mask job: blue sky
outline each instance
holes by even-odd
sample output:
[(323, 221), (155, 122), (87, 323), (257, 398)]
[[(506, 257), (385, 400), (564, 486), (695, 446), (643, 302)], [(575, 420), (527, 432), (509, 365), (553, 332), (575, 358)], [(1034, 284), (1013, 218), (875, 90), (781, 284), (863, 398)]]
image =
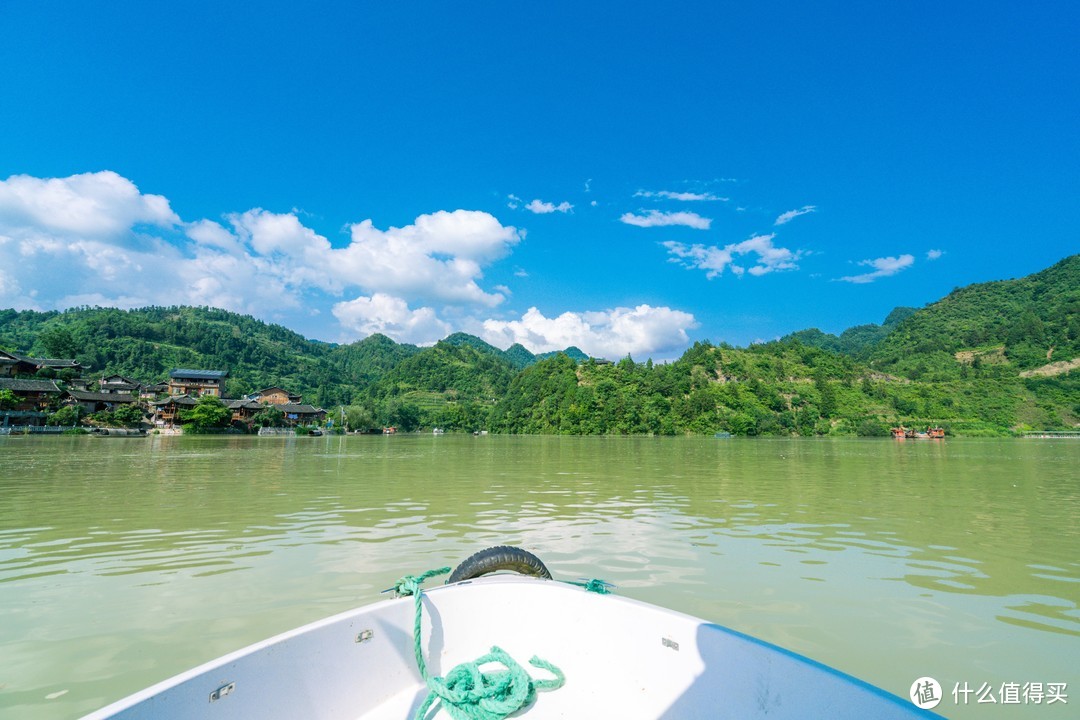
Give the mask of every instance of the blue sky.
[(536, 352), (576, 345), (596, 356), (672, 359), (696, 339), (743, 345), (812, 326), (831, 332), (883, 319), (895, 305), (921, 306), (969, 283), (1027, 275), (1080, 250), (1080, 54), (1075, 49), (1080, 10), (1074, 3), (608, 3), (546, 3), (523, 9), (500, 3), (5, 3), (0, 14), (0, 307), (47, 310), (72, 306), (215, 305), (285, 325), (311, 338), (347, 343), (380, 331), (400, 341), (426, 344), (462, 329), (504, 348), (517, 340)]

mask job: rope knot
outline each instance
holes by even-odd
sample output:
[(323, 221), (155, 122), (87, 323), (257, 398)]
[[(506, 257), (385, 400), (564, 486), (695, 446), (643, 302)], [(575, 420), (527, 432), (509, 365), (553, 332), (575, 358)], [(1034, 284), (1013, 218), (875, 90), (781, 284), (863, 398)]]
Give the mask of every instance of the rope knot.
[[(556, 666), (535, 656), (529, 661), (532, 666), (549, 671), (554, 677), (548, 680), (534, 680), (523, 667), (501, 648), (493, 646), (489, 652), (474, 661), (460, 664), (452, 669), (444, 678), (436, 677), (426, 679), (430, 693), (415, 718), (421, 719), (437, 698), (454, 720), (501, 720), (531, 703), (539, 691), (556, 689), (564, 684), (565, 676)], [(483, 670), (481, 666), (494, 663), (503, 667)]]
[[(415, 656), (420, 673), (429, 689), (428, 695), (413, 719), (422, 720), (436, 700), (440, 701), (453, 720), (502, 720), (531, 703), (535, 698), (537, 692), (557, 689), (565, 683), (565, 675), (556, 666), (535, 656), (529, 661), (532, 666), (545, 670), (555, 676), (550, 679), (534, 680), (525, 669), (504, 650), (496, 646), (476, 660), (458, 665), (443, 677), (432, 677), (428, 674), (421, 647), (422, 584), (427, 578), (449, 572), (451, 568), (445, 567), (416, 576), (406, 575), (396, 583), (394, 589), (398, 596), (413, 596), (415, 604), (413, 636)], [(502, 664), (502, 669), (481, 670), (481, 665)]]
[(450, 572), (451, 567), (444, 567), (442, 568), (430, 570), (418, 576), (406, 575), (399, 579), (392, 588), (398, 597), (412, 596), (419, 595), (421, 591), (420, 586), (428, 578)]

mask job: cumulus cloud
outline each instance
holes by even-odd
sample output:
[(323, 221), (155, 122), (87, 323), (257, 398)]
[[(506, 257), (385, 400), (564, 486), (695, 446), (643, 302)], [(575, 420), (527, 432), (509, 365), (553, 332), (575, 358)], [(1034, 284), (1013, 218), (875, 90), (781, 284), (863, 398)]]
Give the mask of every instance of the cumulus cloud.
[(450, 334), (451, 326), (439, 319), (431, 307), (421, 307), (412, 311), (405, 300), (381, 293), (376, 293), (370, 297), (360, 296), (350, 301), (337, 303), (332, 308), (332, 312), (342, 325), (363, 337), (380, 332), (398, 341), (422, 345), (430, 345)]
[(642, 356), (679, 350), (689, 342), (687, 331), (699, 326), (692, 314), (665, 307), (658, 307), (642, 304), (633, 308), (621, 307), (603, 311), (567, 312), (551, 319), (532, 306), (519, 320), (506, 321), (490, 319), (483, 322), (482, 338), (495, 345), (506, 347), (518, 342), (536, 353), (559, 350), (575, 346), (594, 356), (617, 359), (628, 355)]
[(656, 210), (650, 210), (638, 216), (632, 213), (626, 213), (620, 217), (620, 221), (626, 224), (640, 227), (683, 226), (704, 230), (710, 229), (711, 219), (703, 217), (693, 212), (663, 212)]
[(382, 231), (367, 220), (351, 226), (352, 243), (344, 249), (332, 251), (327, 255), (333, 266), (325, 271), (338, 281), (392, 294), (407, 294), (455, 303), (477, 304), (493, 307), (505, 300), (501, 293), (486, 293), (476, 282), (483, 277), (483, 268), (508, 254), (521, 237), (516, 228), (501, 225), (492, 215), (478, 211), (457, 210), (452, 212), (442, 211), (418, 217), (413, 225)]
[(657, 198), (688, 202), (711, 201), (718, 201), (727, 202), (729, 198), (715, 195), (711, 193), (700, 193), (668, 191), (664, 190), (660, 191), (653, 191), (639, 190), (633, 195), (636, 197)]
[(914, 257), (909, 254), (904, 254), (897, 257), (885, 257), (860, 261), (858, 265), (873, 267), (873, 271), (865, 274), (841, 277), (840, 281), (863, 284), (872, 282), (880, 278), (894, 275), (914, 264)]
[(806, 205), (799, 209), (790, 210), (779, 215), (773, 224), (777, 226), (786, 224), (795, 218), (799, 216), (814, 212), (816, 211), (816, 206), (810, 205)]
[(940, 258), (944, 254), (943, 251), (936, 249), (930, 249), (926, 254), (926, 260), (935, 260)]
[[(747, 240), (721, 247), (698, 244), (688, 245), (673, 241), (668, 241), (661, 244), (668, 250), (670, 256), (669, 260), (683, 265), (688, 268), (706, 270), (708, 280), (721, 275), (727, 268), (737, 277), (747, 272), (757, 277), (771, 272), (798, 269), (797, 262), (804, 253), (773, 245), (774, 234), (754, 236)], [(747, 268), (744, 263), (736, 261), (743, 256), (751, 256), (752, 264)]]
[[(338, 309), (344, 326), (354, 330), (399, 331), (401, 340), (447, 329), (427, 305), (436, 300), (460, 313), (495, 307), (506, 297), (506, 288), (488, 291), (480, 286), (485, 268), (510, 253), (523, 235), (485, 212), (458, 210), (420, 215), (412, 224), (380, 230), (369, 219), (349, 226), (349, 243), (339, 248), (304, 224), (295, 212), (277, 213), (258, 208), (225, 216), (222, 222), (204, 219), (183, 223), (162, 196), (140, 193), (134, 184), (111, 171), (54, 179), (15, 176), (0, 182), (0, 307), (50, 309), (89, 304), (123, 307), (182, 304), (209, 305), (272, 319), (285, 311), (309, 314), (332, 297), (359, 293), (359, 299)], [(376, 310), (389, 313), (381, 326), (372, 315)], [(403, 298), (421, 307), (412, 311)]]
[(180, 222), (171, 209), (167, 200), (159, 195), (142, 194), (132, 182), (111, 171), (75, 175), (65, 178), (39, 178), (23, 175), (15, 175), (0, 183), (0, 231), (16, 236), (31, 234), (48, 234), (63, 237), (114, 238), (141, 223), (167, 228)]
[(573, 205), (565, 201), (557, 205), (550, 202), (545, 202), (538, 199), (532, 199), (524, 208), (536, 214), (548, 214), (556, 212), (567, 213), (573, 209)]

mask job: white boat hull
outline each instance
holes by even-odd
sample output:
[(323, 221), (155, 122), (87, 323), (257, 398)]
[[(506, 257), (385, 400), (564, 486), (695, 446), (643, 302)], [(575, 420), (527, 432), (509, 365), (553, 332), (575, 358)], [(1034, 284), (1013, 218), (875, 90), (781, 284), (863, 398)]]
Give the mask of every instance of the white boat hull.
[[(423, 648), (430, 675), (444, 675), (459, 663), (474, 661), (498, 644), (537, 678), (551, 675), (527, 664), (533, 654), (554, 664), (566, 674), (565, 686), (542, 694), (521, 715), (533, 718), (729, 718), (889, 720), (893, 718), (936, 717), (897, 697), (807, 659), (700, 619), (613, 595), (600, 595), (566, 583), (515, 576), (492, 576), (424, 590)], [(428, 694), (416, 665), (413, 640), (414, 600), (410, 597), (379, 602), (314, 623), (210, 662), (89, 715), (86, 720), (276, 719), (337, 720), (412, 718)], [(449, 717), (437, 703), (427, 717)]]

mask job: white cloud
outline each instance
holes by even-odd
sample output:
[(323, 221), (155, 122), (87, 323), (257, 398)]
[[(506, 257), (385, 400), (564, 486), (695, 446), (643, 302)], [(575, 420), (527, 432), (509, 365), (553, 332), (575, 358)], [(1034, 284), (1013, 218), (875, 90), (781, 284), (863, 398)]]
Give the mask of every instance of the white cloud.
[(556, 205), (550, 202), (545, 202), (538, 199), (534, 199), (524, 206), (526, 209), (536, 214), (548, 214), (556, 212), (567, 213), (573, 209), (573, 205), (565, 201)]
[(892, 276), (909, 267), (914, 263), (914, 257), (909, 254), (904, 254), (897, 257), (885, 257), (861, 261), (857, 264), (874, 268), (872, 272), (860, 275), (840, 277), (840, 281), (863, 284), (872, 282), (878, 278)]
[(554, 318), (545, 317), (535, 306), (531, 308), (518, 320), (506, 321), (489, 319), (483, 322), (482, 338), (495, 345), (507, 348), (516, 341), (536, 353), (561, 350), (574, 345), (591, 355), (613, 359), (623, 358), (628, 354), (640, 357), (652, 354), (681, 350), (689, 341), (687, 330), (699, 326), (692, 314), (665, 307), (655, 307), (643, 304), (633, 308), (620, 307), (598, 312), (566, 312)]
[[(798, 269), (797, 261), (803, 256), (803, 252), (775, 246), (773, 242), (775, 234), (754, 236), (744, 241), (727, 245), (722, 248), (698, 244), (688, 245), (673, 241), (661, 243), (668, 251), (672, 261), (689, 268), (707, 270), (707, 279), (712, 279), (720, 275), (727, 269), (737, 276), (741, 276), (746, 272), (758, 276), (775, 271), (793, 270)], [(735, 262), (738, 258), (746, 255), (754, 256), (753, 263), (749, 268)]]
[(930, 249), (926, 254), (926, 260), (935, 260), (940, 258), (944, 254), (943, 251), (936, 249)]
[(493, 307), (503, 301), (503, 295), (483, 291), (476, 281), (483, 277), (483, 267), (507, 255), (522, 237), (515, 228), (501, 225), (492, 215), (477, 211), (456, 210), (452, 212), (443, 211), (418, 217), (413, 225), (383, 230), (376, 229), (369, 219), (351, 226), (352, 241), (348, 247), (328, 253), (329, 266), (321, 269), (341, 283), (392, 294), (431, 298), (452, 303), (477, 304)]
[[(226, 216), (224, 223), (203, 219), (184, 224), (162, 196), (140, 194), (134, 184), (111, 171), (56, 179), (16, 176), (0, 183), (0, 307), (50, 309), (90, 304), (124, 307), (183, 304), (210, 305), (274, 320), (287, 312), (307, 314), (345, 292), (358, 293), (368, 304), (342, 305), (350, 328), (380, 327), (389, 333), (398, 328), (405, 340), (448, 328), (427, 305), (440, 300), (446, 313), (462, 313), (496, 306), (504, 300), (507, 288), (488, 291), (480, 286), (485, 268), (510, 253), (524, 234), (484, 212), (459, 210), (420, 215), (413, 224), (381, 230), (368, 220), (349, 226), (350, 240), (344, 247), (334, 247), (330, 241), (302, 223), (296, 212), (280, 214), (258, 208)], [(381, 326), (370, 313), (380, 310), (390, 313)], [(420, 306), (413, 311), (391, 299)]]
[(511, 209), (517, 209), (522, 201), (520, 198), (512, 194), (508, 195), (508, 201), (507, 206)]
[(63, 237), (115, 237), (138, 224), (168, 227), (179, 223), (179, 219), (172, 211), (167, 200), (163, 196), (142, 194), (132, 182), (110, 171), (74, 175), (66, 178), (39, 178), (23, 175), (15, 175), (0, 183), (0, 221), (3, 231), (16, 236), (27, 232), (52, 234)]
[(350, 301), (337, 303), (332, 308), (332, 312), (342, 325), (363, 337), (378, 333), (384, 334), (398, 341), (424, 345), (431, 345), (451, 333), (451, 326), (439, 319), (432, 308), (426, 307), (411, 310), (405, 300), (381, 293), (376, 293), (370, 297), (360, 296)]
[(243, 248), (237, 237), (231, 233), (218, 223), (210, 220), (201, 220), (186, 225), (185, 232), (187, 236), (201, 246), (225, 251), (232, 254), (238, 254), (244, 252)]
[(783, 213), (776, 218), (774, 225), (782, 225), (787, 223), (799, 216), (814, 212), (816, 211), (816, 206), (810, 205), (806, 205), (799, 209), (791, 210)]
[(675, 192), (677, 191), (652, 191), (638, 190), (633, 197), (659, 198), (672, 200), (689, 202), (704, 201), (716, 201), (727, 202), (730, 198), (717, 196), (711, 193)]
[(630, 213), (626, 213), (620, 217), (620, 221), (626, 224), (642, 227), (677, 226), (685, 226), (697, 229), (708, 230), (712, 220), (691, 212), (663, 212), (655, 210), (650, 210), (641, 216)]

